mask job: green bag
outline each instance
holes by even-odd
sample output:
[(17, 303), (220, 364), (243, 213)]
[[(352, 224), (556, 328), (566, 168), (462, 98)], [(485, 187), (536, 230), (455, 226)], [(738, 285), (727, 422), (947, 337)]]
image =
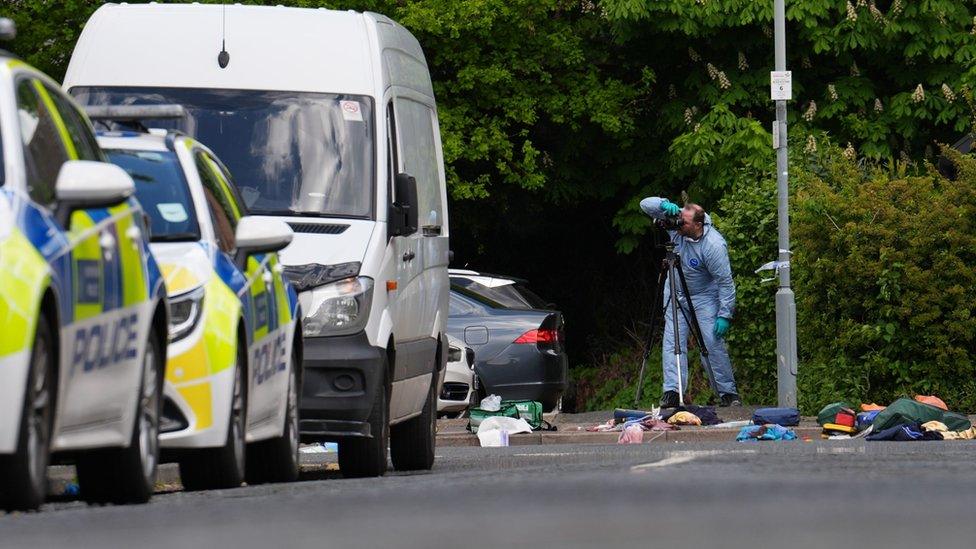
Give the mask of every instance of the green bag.
[(519, 417), (527, 422), (533, 430), (538, 430), (544, 425), (543, 412), (543, 408), (541, 403), (537, 401), (527, 400), (502, 400), (502, 407), (509, 405), (515, 406), (518, 412)]
[(500, 416), (504, 417), (519, 418), (520, 414), (518, 408), (513, 404), (503, 401), (498, 411), (490, 411), (479, 408), (470, 408), (469, 413), (469, 422), (467, 427), (472, 433), (477, 434), (480, 425), (482, 421), (490, 417)]
[(844, 408), (852, 408), (847, 402), (837, 402), (835, 403), (829, 404), (820, 411), (818, 415), (818, 424), (822, 426), (827, 423), (833, 423), (838, 412)]

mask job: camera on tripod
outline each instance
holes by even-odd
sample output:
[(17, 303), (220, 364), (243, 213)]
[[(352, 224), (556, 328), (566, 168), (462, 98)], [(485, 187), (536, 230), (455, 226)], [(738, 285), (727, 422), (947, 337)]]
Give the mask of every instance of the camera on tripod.
[(679, 230), (684, 224), (684, 220), (679, 213), (675, 215), (667, 215), (662, 219), (655, 220), (656, 225), (662, 229), (667, 230)]

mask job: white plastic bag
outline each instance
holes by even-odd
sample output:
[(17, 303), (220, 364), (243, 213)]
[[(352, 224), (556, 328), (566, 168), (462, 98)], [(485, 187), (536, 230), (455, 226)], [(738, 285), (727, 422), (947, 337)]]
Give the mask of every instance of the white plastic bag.
[(483, 410), (491, 412), (495, 412), (500, 410), (502, 398), (497, 395), (492, 394), (482, 399), (479, 407)]
[(482, 447), (489, 447), (508, 446), (508, 438), (510, 434), (523, 433), (532, 433), (531, 427), (524, 419), (499, 416), (493, 416), (486, 419), (480, 424), (477, 435)]

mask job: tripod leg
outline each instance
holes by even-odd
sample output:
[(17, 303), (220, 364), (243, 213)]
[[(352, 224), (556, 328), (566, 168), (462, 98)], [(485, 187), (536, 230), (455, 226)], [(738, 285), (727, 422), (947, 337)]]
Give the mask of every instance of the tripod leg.
[(666, 277), (666, 269), (662, 266), (655, 289), (655, 297), (651, 312), (649, 332), (645, 344), (639, 375), (638, 382), (635, 393), (635, 410), (640, 408), (639, 403), (642, 395), (642, 391), (647, 363), (656, 335), (658, 321), (658, 315), (662, 313), (663, 288), (663, 284)]
[(674, 272), (676, 268), (680, 268), (680, 263), (676, 260), (678, 255), (674, 255), (669, 262), (669, 267), (671, 283), (670, 288), (672, 312), (673, 338), (678, 390), (679, 400), (679, 405), (684, 406), (683, 395), (684, 390), (681, 372), (681, 338), (678, 311), (680, 304), (677, 293), (677, 288), (675, 282)]

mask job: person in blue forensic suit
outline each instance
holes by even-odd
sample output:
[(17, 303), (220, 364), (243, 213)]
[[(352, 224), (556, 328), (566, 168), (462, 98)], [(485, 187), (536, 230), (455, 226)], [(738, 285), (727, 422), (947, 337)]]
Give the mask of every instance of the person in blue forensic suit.
[[(724, 339), (731, 325), (735, 306), (735, 288), (725, 239), (711, 223), (710, 217), (699, 205), (690, 203), (683, 208), (663, 198), (649, 197), (641, 201), (640, 206), (645, 213), (656, 219), (679, 215), (684, 222), (678, 230), (668, 231), (680, 257), (692, 303), (696, 311), (705, 345), (708, 351), (712, 371), (708, 372), (714, 389), (719, 393), (721, 406), (737, 406), (741, 405)], [(674, 332), (671, 309), (674, 304), (669, 302), (667, 306), (662, 355), (664, 378), (661, 407), (675, 407), (679, 403), (677, 370), (674, 349)], [(689, 335), (688, 302), (679, 284), (678, 288), (679, 304), (687, 313), (678, 315), (681, 356), (681, 384), (688, 386), (687, 348)], [(665, 300), (670, 294), (669, 284), (676, 281), (667, 280), (664, 290)]]

